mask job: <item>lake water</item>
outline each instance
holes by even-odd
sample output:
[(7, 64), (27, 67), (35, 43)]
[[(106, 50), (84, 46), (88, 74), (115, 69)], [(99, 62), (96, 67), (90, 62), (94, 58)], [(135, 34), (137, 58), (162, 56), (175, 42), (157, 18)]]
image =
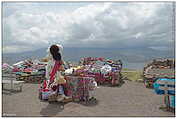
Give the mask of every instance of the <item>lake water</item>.
[(143, 70), (144, 67), (146, 63), (145, 62), (143, 63), (130, 63), (126, 62), (124, 63), (123, 64), (123, 68), (132, 69), (139, 70)]

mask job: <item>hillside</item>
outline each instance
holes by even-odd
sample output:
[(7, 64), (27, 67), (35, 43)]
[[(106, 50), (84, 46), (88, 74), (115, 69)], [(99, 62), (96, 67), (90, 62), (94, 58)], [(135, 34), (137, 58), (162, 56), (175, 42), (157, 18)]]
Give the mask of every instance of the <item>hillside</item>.
[[(73, 61), (77, 62), (82, 57), (90, 57), (88, 56), (95, 57), (102, 57), (114, 59), (121, 59), (124, 64), (124, 67), (129, 68), (133, 68), (138, 69), (143, 67), (144, 63), (145, 63), (155, 58), (174, 58), (174, 52), (169, 50), (167, 51), (161, 51), (155, 50), (148, 48), (129, 48), (125, 49), (107, 48), (72, 48), (66, 47), (63, 52), (63, 56), (65, 60)], [(8, 62), (6, 63), (12, 64), (18, 61), (30, 58), (41, 58), (46, 56), (46, 49), (48, 48), (44, 48), (33, 51), (32, 51), (20, 53), (13, 53), (4, 54), (3, 52), (3, 62)]]

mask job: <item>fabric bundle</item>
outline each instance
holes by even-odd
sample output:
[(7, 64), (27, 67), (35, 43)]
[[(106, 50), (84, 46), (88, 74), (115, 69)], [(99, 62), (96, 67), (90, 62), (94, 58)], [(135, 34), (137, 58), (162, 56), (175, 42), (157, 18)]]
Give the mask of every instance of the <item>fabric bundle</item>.
[(13, 69), (13, 67), (6, 63), (3, 63), (2, 67), (2, 71), (5, 72), (11, 72)]

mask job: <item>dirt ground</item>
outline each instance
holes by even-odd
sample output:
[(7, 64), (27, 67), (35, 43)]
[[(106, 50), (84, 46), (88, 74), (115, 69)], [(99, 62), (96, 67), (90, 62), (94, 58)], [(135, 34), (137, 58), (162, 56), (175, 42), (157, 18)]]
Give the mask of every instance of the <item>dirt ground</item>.
[[(134, 82), (128, 81), (126, 80), (124, 84), (120, 87), (115, 87), (99, 86), (95, 93), (96, 93), (97, 103), (95, 104), (86, 105), (83, 103), (77, 103), (71, 102), (64, 105), (64, 107), (59, 103), (54, 103), (50, 104), (46, 101), (40, 101), (38, 98), (38, 84), (24, 84), (23, 87), (23, 91), (21, 92), (15, 93), (9, 93), (9, 91), (3, 91), (2, 98), (2, 110), (3, 116), (59, 116), (85, 116), (83, 117), (90, 116), (102, 116), (100, 117), (107, 116), (119, 116), (123, 117), (123, 116), (127, 117), (132, 116), (148, 116), (156, 116), (160, 117), (164, 116), (167, 117), (171, 116), (175, 116), (175, 114), (171, 112), (167, 112), (160, 109), (158, 108), (162, 106), (163, 106), (163, 100), (162, 96), (158, 95), (156, 95), (152, 89), (148, 89), (144, 87), (143, 83)], [(6, 87), (4, 88), (8, 88), (8, 86)]]

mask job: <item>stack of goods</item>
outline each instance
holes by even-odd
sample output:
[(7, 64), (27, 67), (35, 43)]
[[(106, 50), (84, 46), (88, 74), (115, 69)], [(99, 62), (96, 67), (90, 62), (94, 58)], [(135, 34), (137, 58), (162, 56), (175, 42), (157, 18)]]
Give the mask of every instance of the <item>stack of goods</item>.
[(172, 79), (170, 78), (175, 78), (175, 71), (174, 64), (174, 60), (166, 59), (155, 59), (150, 63), (146, 65), (148, 66), (144, 67), (144, 71), (143, 71), (145, 86), (148, 87), (153, 87), (153, 83), (159, 78), (167, 78)]
[(100, 84), (107, 82), (111, 83), (113, 85), (119, 84), (117, 83), (120, 82), (121, 78), (121, 74), (122, 64), (120, 60), (116, 61), (111, 60), (107, 59), (107, 60), (103, 58), (94, 58), (94, 62), (90, 62), (89, 66), (90, 64), (89, 74), (95, 75), (96, 81)]
[(106, 60), (103, 58), (95, 58), (90, 57), (86, 58), (82, 58), (80, 62), (84, 64), (83, 65), (76, 68), (71, 69), (67, 70), (73, 73), (72, 74), (76, 75), (92, 77), (98, 82), (96, 83), (102, 84), (106, 82), (108, 82), (114, 85), (118, 84), (118, 83), (121, 79), (121, 73), (122, 65), (120, 60), (118, 61)]
[(46, 64), (37, 60), (31, 61), (33, 60), (24, 60), (26, 61), (21, 61), (15, 64), (13, 64), (12, 72), (16, 74), (17, 78), (17, 80), (24, 80), (26, 82), (39, 82), (45, 78), (45, 68)]
[[(97, 85), (94, 79), (94, 78), (87, 77), (71, 76), (65, 76), (66, 82), (67, 83), (62, 85), (64, 85), (64, 89), (60, 90), (60, 86), (59, 88), (59, 92), (63, 91), (67, 97), (71, 97), (72, 100), (77, 102), (80, 101), (89, 101), (89, 99), (95, 99), (94, 90), (96, 89)], [(57, 100), (58, 97), (56, 96), (59, 96), (59, 93), (57, 95), (57, 90), (55, 91), (52, 90), (47, 87), (47, 84), (50, 83), (46, 80), (45, 79), (43, 83), (39, 85), (39, 99), (44, 100), (49, 100), (51, 101), (50, 97), (53, 96), (54, 96), (53, 99), (56, 100)]]
[(13, 67), (6, 63), (3, 63), (2, 68), (2, 72), (4, 73), (8, 73), (12, 72)]
[(81, 61), (80, 62), (84, 65), (88, 65), (92, 64), (97, 61), (104, 61), (106, 59), (102, 58), (95, 58), (91, 57), (87, 57), (85, 58), (81, 58)]
[(175, 63), (174, 60), (170, 59), (155, 59), (154, 61), (153, 59), (152, 65), (153, 63), (153, 68), (163, 68), (161, 69), (165, 68), (164, 69), (168, 68), (166, 69), (174, 68), (175, 67)]
[(12, 66), (6, 63), (3, 63), (2, 66), (2, 75), (3, 81), (5, 76), (5, 79), (10, 79), (8, 78), (12, 79), (10, 78), (16, 78), (16, 75), (12, 72), (13, 68)]
[(65, 76), (66, 82), (67, 82), (66, 89), (67, 96), (72, 97), (74, 101), (85, 101), (89, 100), (89, 99), (94, 97), (94, 95), (92, 95), (92, 91), (94, 91), (95, 90), (97, 85), (94, 79), (95, 78), (90, 77), (86, 77), (74, 76)]

